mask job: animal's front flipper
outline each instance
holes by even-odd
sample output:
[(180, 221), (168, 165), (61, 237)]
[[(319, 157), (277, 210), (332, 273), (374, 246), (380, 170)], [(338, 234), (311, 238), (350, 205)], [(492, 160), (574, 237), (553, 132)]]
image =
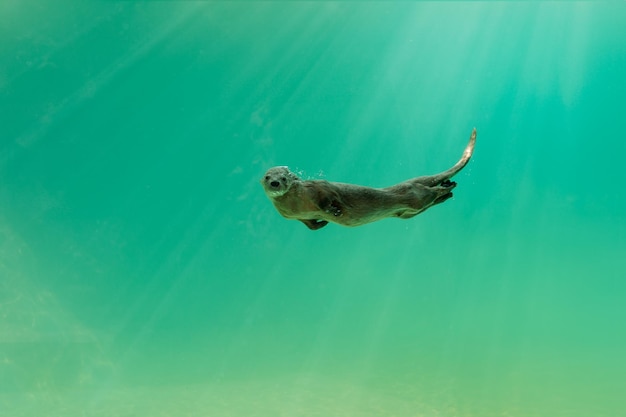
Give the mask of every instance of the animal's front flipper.
[(300, 221), (306, 225), (310, 230), (316, 230), (320, 229), (328, 224), (328, 222), (324, 220), (306, 220), (300, 219)]
[(317, 190), (315, 201), (318, 209), (328, 214), (332, 214), (334, 217), (338, 217), (342, 216), (344, 212), (342, 203), (341, 199), (339, 195), (334, 189), (329, 187), (325, 187)]
[(321, 210), (336, 217), (340, 217), (343, 213), (341, 205), (337, 200), (325, 199), (320, 201), (318, 205)]

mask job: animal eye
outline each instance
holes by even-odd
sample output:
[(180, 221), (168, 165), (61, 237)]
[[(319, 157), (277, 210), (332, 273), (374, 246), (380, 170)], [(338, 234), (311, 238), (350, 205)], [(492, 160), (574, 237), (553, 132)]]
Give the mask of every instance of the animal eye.
[(281, 181), (286, 182), (286, 177), (282, 176), (284, 177), (281, 177)]
[(269, 180), (270, 178), (269, 174), (268, 176), (267, 174), (265, 177), (265, 180)]

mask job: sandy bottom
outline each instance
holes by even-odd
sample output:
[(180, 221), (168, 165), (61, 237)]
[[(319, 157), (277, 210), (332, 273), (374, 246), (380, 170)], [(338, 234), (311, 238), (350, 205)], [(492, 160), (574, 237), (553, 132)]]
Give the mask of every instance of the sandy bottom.
[(215, 417), (265, 417), (334, 416), (419, 417), (455, 416), (460, 415), (453, 408), (439, 410), (420, 405), (420, 396), (386, 394), (372, 389), (334, 381), (304, 379), (299, 382), (275, 380), (246, 381), (187, 386), (165, 387), (138, 387), (123, 389), (115, 389), (52, 391), (0, 395), (0, 400), (4, 415), (15, 417), (32, 416), (61, 417), (93, 417), (97, 416), (116, 417), (208, 416)]

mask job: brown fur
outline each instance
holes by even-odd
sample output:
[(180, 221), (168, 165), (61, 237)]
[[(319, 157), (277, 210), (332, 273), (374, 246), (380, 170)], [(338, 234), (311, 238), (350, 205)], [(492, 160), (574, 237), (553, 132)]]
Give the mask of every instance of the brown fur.
[(424, 211), (432, 206), (443, 202), (453, 196), (452, 191), (457, 184), (449, 180), (468, 163), (473, 153), (476, 139), (476, 129), (474, 129), (462, 157), (452, 168), (436, 175), (417, 177), (387, 188), (373, 188), (350, 184), (315, 180), (301, 180), (285, 166), (270, 168), (261, 180), (266, 193), (280, 214), (286, 218), (299, 220), (312, 230), (317, 230), (332, 222), (346, 226), (358, 226), (390, 217), (408, 219)]

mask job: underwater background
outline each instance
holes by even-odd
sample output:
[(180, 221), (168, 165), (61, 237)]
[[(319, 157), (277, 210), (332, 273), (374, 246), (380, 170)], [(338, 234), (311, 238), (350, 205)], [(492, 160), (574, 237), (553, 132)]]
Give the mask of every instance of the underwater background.
[[(36, 1), (0, 1), (0, 416), (142, 416), (574, 417), (626, 417), (626, 134), (626, 2), (456, 2)], [(288, 165), (303, 176), (380, 187), (445, 170), (458, 161), (474, 126), (479, 131), (474, 158), (458, 176), (454, 198), (410, 220), (389, 219), (353, 229), (332, 224), (313, 232), (299, 222), (280, 217), (258, 183), (269, 166)]]

